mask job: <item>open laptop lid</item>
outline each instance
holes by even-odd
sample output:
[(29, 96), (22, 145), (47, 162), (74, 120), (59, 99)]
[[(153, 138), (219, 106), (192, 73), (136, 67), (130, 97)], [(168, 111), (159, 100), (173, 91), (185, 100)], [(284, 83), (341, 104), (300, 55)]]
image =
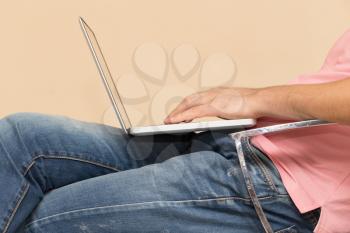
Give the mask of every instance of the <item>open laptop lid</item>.
[(130, 127), (131, 127), (131, 123), (129, 119), (126, 111), (113, 79), (110, 72), (97, 40), (95, 35), (91, 28), (87, 25), (85, 21), (80, 17), (79, 21), (84, 34), (98, 69), (101, 77), (105, 86), (106, 90), (111, 101), (115, 112), (121, 125), (122, 128), (127, 134)]

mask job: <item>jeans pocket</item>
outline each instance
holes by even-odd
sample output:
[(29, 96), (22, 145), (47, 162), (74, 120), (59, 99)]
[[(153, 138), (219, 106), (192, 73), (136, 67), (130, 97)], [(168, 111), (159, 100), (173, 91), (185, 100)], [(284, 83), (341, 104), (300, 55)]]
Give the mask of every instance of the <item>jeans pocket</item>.
[(276, 233), (298, 233), (298, 231), (295, 225), (293, 225), (287, 228), (282, 229), (275, 232)]

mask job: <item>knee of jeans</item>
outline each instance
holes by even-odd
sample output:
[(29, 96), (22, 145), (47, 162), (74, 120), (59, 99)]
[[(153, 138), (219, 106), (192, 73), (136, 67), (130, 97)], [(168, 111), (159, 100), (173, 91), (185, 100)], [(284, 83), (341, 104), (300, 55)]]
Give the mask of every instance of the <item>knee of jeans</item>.
[(12, 165), (20, 166), (24, 165), (28, 160), (31, 160), (31, 155), (29, 151), (27, 140), (31, 134), (35, 133), (32, 127), (34, 124), (38, 124), (39, 120), (37, 114), (20, 112), (8, 115), (0, 119), (0, 157), (1, 161), (7, 161), (0, 164), (6, 166), (14, 166)]
[(46, 118), (48, 118), (48, 115), (43, 114), (39, 113), (25, 112), (17, 112), (19, 113), (15, 113), (5, 116), (0, 122), (0, 132), (1, 134), (3, 130), (7, 133), (9, 132), (8, 136), (25, 136), (25, 132), (35, 133), (36, 130), (40, 130), (38, 126), (44, 123)]
[(11, 123), (13, 125), (18, 125), (18, 123), (22, 123), (22, 122), (26, 123), (30, 123), (42, 121), (44, 117), (48, 117), (49, 116), (41, 113), (27, 112), (17, 112), (5, 116), (2, 120), (2, 121), (6, 121)]
[(24, 112), (18, 112), (6, 116), (0, 120), (0, 138), (5, 147), (20, 147), (25, 150), (28, 150), (30, 146), (39, 139), (45, 140), (45, 139), (50, 134), (46, 133), (51, 131), (45, 129), (49, 129), (53, 122), (52, 118), (48, 115), (40, 113)]

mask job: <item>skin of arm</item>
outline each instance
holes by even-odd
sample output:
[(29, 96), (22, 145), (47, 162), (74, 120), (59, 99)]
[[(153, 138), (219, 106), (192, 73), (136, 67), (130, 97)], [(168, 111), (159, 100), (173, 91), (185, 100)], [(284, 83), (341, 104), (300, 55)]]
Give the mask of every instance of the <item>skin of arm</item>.
[(271, 117), (275, 118), (299, 120), (314, 119), (320, 119), (343, 124), (350, 124), (350, 77), (342, 80), (327, 83), (317, 84), (308, 84), (292, 85), (276, 86), (261, 88), (250, 88), (220, 87), (193, 94), (185, 98), (167, 117), (163, 122), (167, 124), (183, 122), (189, 122), (197, 118), (211, 116), (227, 119), (250, 118)]

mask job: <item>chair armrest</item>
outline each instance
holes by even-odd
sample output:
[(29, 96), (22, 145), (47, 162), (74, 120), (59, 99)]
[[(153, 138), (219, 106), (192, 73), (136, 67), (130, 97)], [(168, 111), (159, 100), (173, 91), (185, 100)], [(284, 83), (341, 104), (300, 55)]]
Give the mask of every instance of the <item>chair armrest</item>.
[(312, 119), (314, 120), (308, 120), (295, 122), (280, 124), (264, 127), (241, 131), (230, 134), (233, 139), (235, 139), (245, 137), (249, 137), (266, 134), (283, 131), (295, 129), (313, 127), (326, 125), (335, 124), (335, 123), (330, 122), (322, 120)]
[(325, 125), (334, 124), (334, 123), (329, 122), (321, 120), (306, 120), (302, 121), (280, 124), (264, 127), (241, 131), (230, 134), (231, 137), (235, 144), (237, 151), (239, 162), (248, 193), (250, 197), (256, 212), (259, 218), (263, 228), (266, 233), (273, 233), (273, 229), (268, 221), (266, 216), (259, 201), (250, 175), (248, 170), (243, 151), (242, 142), (243, 140), (247, 140), (249, 137), (271, 133), (278, 132), (295, 129), (313, 127)]

